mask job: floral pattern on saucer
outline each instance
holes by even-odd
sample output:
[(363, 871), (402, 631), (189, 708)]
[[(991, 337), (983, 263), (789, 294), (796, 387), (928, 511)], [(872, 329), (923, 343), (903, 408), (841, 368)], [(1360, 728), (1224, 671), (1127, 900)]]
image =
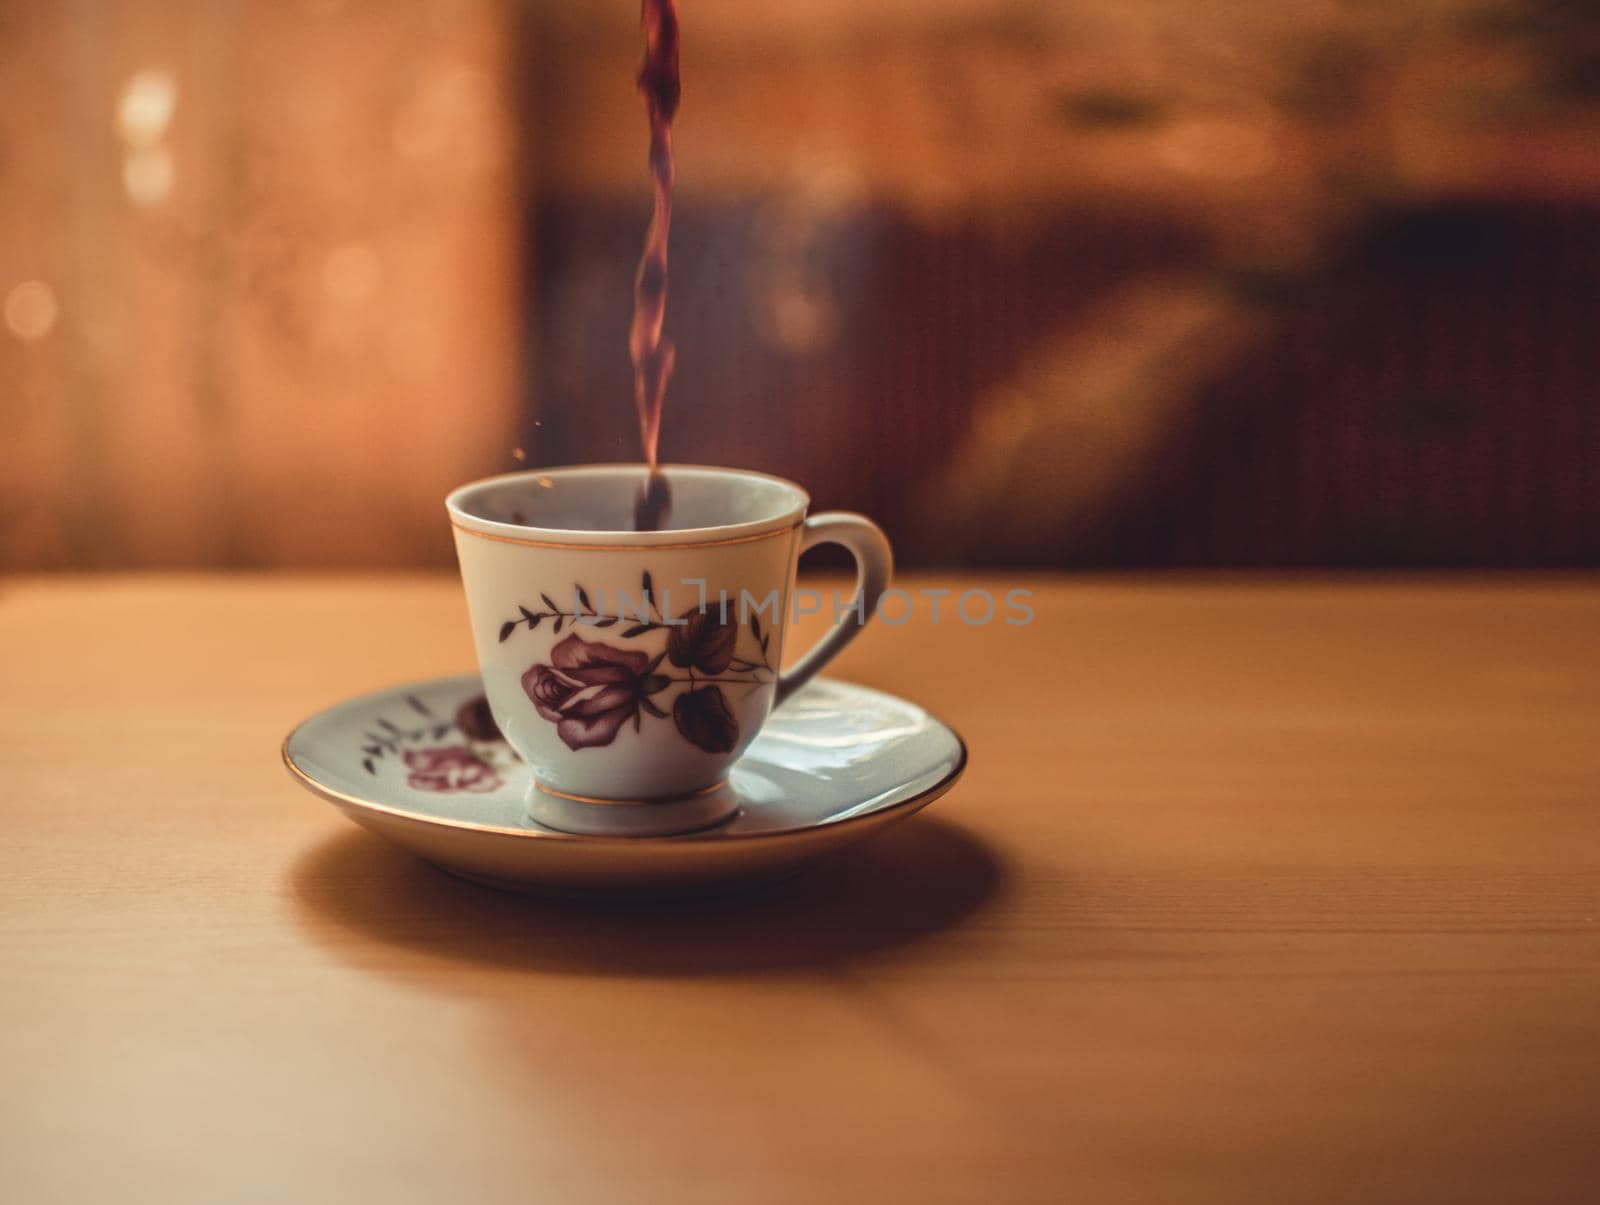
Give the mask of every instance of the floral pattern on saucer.
[(408, 771), (407, 784), (414, 789), (441, 792), (466, 791), (481, 793), (497, 790), (503, 783), (493, 767), (464, 745), (453, 745), (404, 751), (403, 759)]
[(283, 757), (295, 780), (362, 826), (458, 876), (501, 888), (542, 895), (629, 899), (711, 895), (779, 880), (914, 813), (949, 790), (966, 764), (966, 751), (957, 733), (915, 703), (878, 691), (818, 676), (798, 691), (768, 720), (730, 773), (726, 788), (738, 801), (738, 810), (725, 824), (683, 836), (616, 839), (578, 837), (544, 828), (528, 813), (532, 771), (501, 742), (481, 741), (469, 726), (435, 740), (430, 720), (421, 740), (401, 750), (465, 745), (489, 763), (503, 783), (498, 789), (415, 790), (408, 785), (402, 752), (374, 758), (374, 774), (364, 770), (359, 750), (381, 731), (374, 718), (383, 715), (407, 732), (425, 721), (410, 697), (426, 703), (443, 724), (483, 697), (482, 679), (474, 673), (399, 685), (337, 703), (300, 723), (283, 742)]
[[(387, 758), (396, 758), (406, 771), (406, 784), (414, 790), (436, 793), (490, 793), (504, 785), (503, 772), (517, 760), (504, 741), (482, 694), (463, 701), (451, 720), (444, 720), (413, 693), (404, 699), (418, 719), (403, 726), (380, 714), (363, 730), (362, 765), (369, 775), (378, 776), (380, 764)], [(442, 743), (454, 733), (466, 739), (455, 743)]]

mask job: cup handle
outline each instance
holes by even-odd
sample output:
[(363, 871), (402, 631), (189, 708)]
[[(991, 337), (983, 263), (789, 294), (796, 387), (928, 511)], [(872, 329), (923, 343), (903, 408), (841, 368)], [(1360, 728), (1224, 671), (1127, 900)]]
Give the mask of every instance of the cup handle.
[(779, 675), (774, 706), (780, 705), (815, 675), (852, 640), (872, 617), (892, 575), (893, 559), (889, 542), (880, 528), (862, 515), (841, 511), (821, 513), (807, 518), (804, 523), (799, 550), (800, 554), (820, 544), (835, 543), (847, 549), (855, 560), (857, 570), (856, 591), (845, 620), (838, 623), (795, 663), (791, 669)]

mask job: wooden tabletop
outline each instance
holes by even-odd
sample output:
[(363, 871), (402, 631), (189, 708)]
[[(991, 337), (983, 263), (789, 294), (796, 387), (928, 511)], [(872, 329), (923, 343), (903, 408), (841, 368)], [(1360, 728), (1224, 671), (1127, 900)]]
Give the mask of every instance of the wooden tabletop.
[(866, 633), (837, 672), (925, 703), (959, 727), (972, 747), (967, 778), (927, 812), (784, 888), (692, 906), (592, 907), (528, 901), (455, 881), (350, 824), (290, 781), (277, 760), (286, 728), (347, 694), (471, 666), (459, 584), (443, 577), (34, 579), (0, 584), (0, 1198), (10, 1202), (993, 1202), (1580, 1202), (1600, 1193), (1600, 582), (913, 579), (908, 586), (1031, 587), (1037, 620), (1028, 626), (911, 623)]

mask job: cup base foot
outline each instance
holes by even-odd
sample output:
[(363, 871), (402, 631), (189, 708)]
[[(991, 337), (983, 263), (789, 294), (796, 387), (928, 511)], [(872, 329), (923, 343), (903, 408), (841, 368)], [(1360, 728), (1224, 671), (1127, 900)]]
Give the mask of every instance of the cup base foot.
[(723, 783), (713, 789), (673, 799), (634, 802), (620, 801), (589, 802), (542, 787), (535, 781), (526, 792), (527, 814), (543, 827), (575, 835), (632, 837), (653, 837), (684, 834), (711, 828), (732, 818), (740, 808), (737, 796)]

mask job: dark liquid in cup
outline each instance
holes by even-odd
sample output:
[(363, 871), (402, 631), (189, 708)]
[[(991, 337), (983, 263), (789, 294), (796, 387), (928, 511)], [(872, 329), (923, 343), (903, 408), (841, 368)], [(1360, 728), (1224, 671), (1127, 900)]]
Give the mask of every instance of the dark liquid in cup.
[(635, 499), (634, 516), (634, 529), (638, 531), (652, 531), (661, 529), (667, 522), (671, 508), (671, 490), (667, 479), (664, 475), (652, 468)]
[(668, 279), (668, 249), (675, 167), (670, 130), (680, 97), (678, 54), (678, 24), (675, 0), (643, 0), (642, 17), (646, 42), (645, 55), (637, 83), (645, 98), (650, 130), (649, 161), (653, 186), (653, 212), (635, 281), (633, 317), (628, 337), (634, 373), (635, 398), (648, 476), (635, 501), (635, 530), (657, 530), (668, 522), (672, 495), (666, 479), (656, 468), (663, 399), (673, 369), (675, 348), (663, 335)]

